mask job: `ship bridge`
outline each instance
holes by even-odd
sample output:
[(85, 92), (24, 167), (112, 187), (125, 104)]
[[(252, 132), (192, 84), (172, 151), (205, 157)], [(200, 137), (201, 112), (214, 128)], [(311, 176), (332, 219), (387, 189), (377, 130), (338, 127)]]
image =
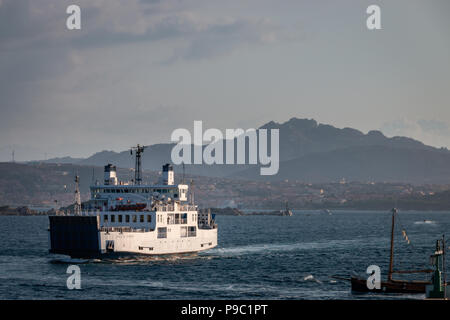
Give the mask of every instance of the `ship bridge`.
[(116, 167), (108, 163), (104, 168), (104, 179), (103, 184), (96, 184), (90, 187), (91, 195), (91, 200), (83, 204), (85, 211), (98, 210), (111, 207), (111, 206), (141, 203), (145, 203), (148, 208), (155, 200), (161, 202), (174, 202), (187, 203), (188, 184), (175, 184), (173, 168), (170, 164), (163, 165), (163, 174), (158, 184), (133, 184), (117, 180)]

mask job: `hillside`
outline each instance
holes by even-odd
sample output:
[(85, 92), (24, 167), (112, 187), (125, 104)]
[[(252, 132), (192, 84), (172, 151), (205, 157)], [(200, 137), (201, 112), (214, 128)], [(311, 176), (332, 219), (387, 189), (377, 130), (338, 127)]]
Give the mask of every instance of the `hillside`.
[[(425, 145), (419, 141), (405, 137), (396, 137), (388, 138), (378, 131), (371, 131), (366, 134), (351, 128), (337, 128), (330, 125), (320, 124), (312, 119), (303, 119), (293, 118), (283, 123), (276, 123), (272, 121), (260, 127), (260, 129), (279, 129), (280, 135), (280, 170), (277, 175), (260, 177), (259, 172), (260, 165), (186, 165), (186, 173), (212, 177), (224, 177), (254, 179), (284, 180), (288, 178), (314, 182), (328, 182), (337, 181), (343, 178), (354, 181), (374, 181), (378, 182), (389, 181), (420, 184), (427, 183), (450, 183), (450, 173), (447, 168), (450, 158), (450, 152), (446, 149), (440, 149)], [(119, 167), (126, 168), (134, 167), (134, 161), (128, 150), (121, 152), (105, 151), (99, 152), (86, 159), (73, 159), (73, 164), (93, 166), (102, 166), (106, 163), (113, 163)], [(170, 162), (170, 154), (174, 144), (156, 144), (146, 147), (143, 159), (143, 169), (148, 170), (159, 171), (162, 163)], [(56, 159), (47, 160), (47, 163), (67, 163), (71, 158), (63, 158), (63, 161)], [(224, 147), (224, 158), (227, 151)]]
[(418, 184), (450, 184), (450, 154), (433, 150), (427, 151), (411, 148), (399, 148), (384, 146), (360, 146), (358, 147), (344, 148), (326, 152), (311, 153), (297, 159), (281, 162), (279, 173), (275, 176), (258, 176), (259, 168), (252, 168), (234, 175), (235, 178), (255, 179), (255, 177), (265, 181), (270, 180), (281, 180), (288, 179), (314, 183), (321, 182), (340, 181), (344, 179), (348, 181), (375, 182), (400, 182)]
[[(310, 209), (325, 208), (331, 208), (388, 209), (394, 205), (400, 204), (402, 209), (422, 209), (427, 210), (434, 209), (445, 210), (450, 208), (450, 184), (416, 186), (411, 184), (393, 183), (354, 182), (344, 183), (307, 183), (290, 178), (285, 180), (261, 181), (186, 175), (184, 181), (190, 184), (193, 178), (196, 203), (203, 208), (211, 207), (238, 206), (242, 208), (260, 208), (277, 210), (283, 208), (287, 200), (291, 208), (306, 208)], [(84, 166), (67, 164), (32, 164), (0, 163), (0, 206), (20, 207), (24, 206), (39, 207), (58, 207), (70, 205), (74, 202), (74, 192), (75, 188), (74, 174), (80, 175), (80, 185), (82, 200), (89, 199), (89, 186), (93, 180), (103, 180), (103, 167)], [(160, 177), (160, 172), (144, 171), (143, 178), (144, 183), (157, 183)], [(118, 168), (118, 174), (120, 181), (129, 181), (132, 177), (133, 171)], [(184, 179), (180, 171), (175, 171), (175, 182), (179, 183)]]

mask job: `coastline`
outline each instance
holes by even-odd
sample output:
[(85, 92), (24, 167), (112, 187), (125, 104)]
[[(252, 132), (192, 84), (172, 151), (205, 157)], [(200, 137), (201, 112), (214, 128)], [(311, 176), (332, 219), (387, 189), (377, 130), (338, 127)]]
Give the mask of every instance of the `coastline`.
[[(206, 210), (210, 209), (211, 213), (222, 216), (276, 216), (279, 214), (273, 214), (274, 210), (269, 208), (264, 209), (260, 208), (207, 208)], [(39, 210), (31, 209), (34, 207), (22, 206), (12, 206), (4, 205), (0, 207), (0, 216), (46, 216), (55, 214), (55, 209), (43, 210)], [(357, 208), (359, 207), (339, 208), (326, 207), (322, 208), (291, 208), (295, 215), (299, 211), (303, 211), (306, 213), (323, 213), (324, 210), (329, 210), (333, 213), (346, 212), (381, 212), (388, 211), (393, 208)], [(403, 209), (400, 207), (401, 212), (433, 212), (450, 213), (450, 209), (435, 209), (431, 208), (427, 209)]]

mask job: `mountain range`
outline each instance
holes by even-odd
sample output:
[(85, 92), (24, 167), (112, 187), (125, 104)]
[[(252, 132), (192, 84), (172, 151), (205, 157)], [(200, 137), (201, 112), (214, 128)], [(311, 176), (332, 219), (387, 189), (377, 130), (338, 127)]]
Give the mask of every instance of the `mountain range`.
[[(278, 174), (271, 176), (260, 176), (260, 165), (185, 165), (186, 174), (202, 175), (212, 177), (225, 177), (255, 180), (296, 180), (313, 183), (318, 182), (346, 181), (401, 182), (419, 184), (434, 183), (445, 184), (450, 182), (450, 152), (445, 148), (436, 148), (407, 137), (385, 137), (381, 131), (371, 131), (366, 134), (358, 130), (350, 128), (341, 129), (327, 124), (319, 124), (316, 120), (293, 118), (283, 123), (268, 122), (258, 129), (279, 129), (280, 162)], [(134, 168), (134, 160), (129, 150), (121, 152), (102, 151), (84, 159), (74, 159), (69, 157), (50, 159), (45, 162), (100, 166), (111, 163), (123, 168)], [(162, 163), (171, 162), (171, 151), (175, 144), (155, 144), (146, 147), (143, 158), (143, 170), (160, 171)], [(176, 166), (176, 171), (181, 172), (181, 168)]]

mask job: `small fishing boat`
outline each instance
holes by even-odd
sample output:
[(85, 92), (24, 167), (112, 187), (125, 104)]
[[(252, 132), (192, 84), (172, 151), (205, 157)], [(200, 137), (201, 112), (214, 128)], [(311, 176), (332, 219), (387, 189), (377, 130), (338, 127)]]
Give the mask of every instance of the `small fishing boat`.
[[(366, 292), (389, 293), (397, 293), (420, 294), (426, 293), (426, 287), (432, 283), (429, 281), (416, 281), (400, 280), (392, 278), (394, 274), (406, 274), (427, 273), (431, 273), (434, 271), (430, 269), (418, 270), (394, 270), (394, 236), (395, 218), (397, 213), (397, 209), (393, 208), (392, 213), (391, 241), (390, 248), (390, 256), (389, 269), (387, 281), (381, 281), (380, 288), (369, 289), (367, 285), (367, 279), (363, 279), (358, 277), (350, 277), (352, 292)], [(407, 234), (403, 231), (404, 235)], [(406, 236), (407, 241), (409, 241)]]

